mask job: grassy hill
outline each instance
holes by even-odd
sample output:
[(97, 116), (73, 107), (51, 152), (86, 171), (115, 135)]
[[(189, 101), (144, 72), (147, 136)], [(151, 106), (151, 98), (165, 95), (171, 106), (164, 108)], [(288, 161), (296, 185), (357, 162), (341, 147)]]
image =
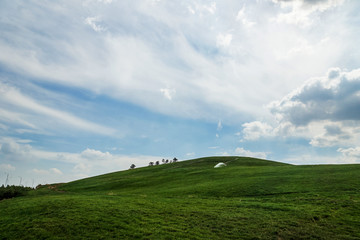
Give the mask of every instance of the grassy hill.
[[(246, 239), (360, 239), (360, 165), (317, 165), (297, 166), (252, 158), (236, 157), (209, 157), (112, 173), (63, 184), (47, 186), (32, 192), (27, 196), (0, 201), (0, 239), (42, 239), (46, 238), (61, 239)], [(227, 167), (213, 169), (218, 162), (225, 162)]]

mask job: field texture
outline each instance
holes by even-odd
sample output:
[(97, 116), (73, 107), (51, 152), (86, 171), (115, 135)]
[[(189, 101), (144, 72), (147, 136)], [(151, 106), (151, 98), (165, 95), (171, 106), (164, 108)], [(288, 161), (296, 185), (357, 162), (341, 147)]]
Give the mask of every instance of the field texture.
[[(24, 196), (0, 201), (0, 239), (360, 239), (360, 165), (319, 165), (297, 166), (250, 158), (234, 157), (211, 157), (112, 173), (69, 183), (45, 186)], [(227, 167), (213, 169), (218, 162), (227, 162)]]

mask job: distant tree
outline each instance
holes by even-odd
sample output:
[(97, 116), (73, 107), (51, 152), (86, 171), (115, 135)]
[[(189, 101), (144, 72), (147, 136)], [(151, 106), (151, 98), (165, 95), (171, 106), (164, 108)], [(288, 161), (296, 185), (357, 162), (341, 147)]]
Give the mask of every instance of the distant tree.
[(167, 158), (165, 162), (166, 164), (170, 162), (169, 161)]
[(21, 196), (25, 196), (32, 188), (28, 187), (11, 185), (12, 186), (8, 185), (5, 188), (5, 184), (0, 187), (0, 200), (10, 198)]
[(165, 159), (162, 159), (162, 163), (165, 163)]
[(158, 165), (161, 163), (158, 161), (157, 160), (155, 164)]
[(154, 166), (154, 162), (149, 162), (149, 166)]
[(130, 169), (135, 169), (136, 167), (136, 165), (135, 164), (131, 164)]
[(174, 163), (178, 161), (178, 160), (175, 156), (173, 160)]

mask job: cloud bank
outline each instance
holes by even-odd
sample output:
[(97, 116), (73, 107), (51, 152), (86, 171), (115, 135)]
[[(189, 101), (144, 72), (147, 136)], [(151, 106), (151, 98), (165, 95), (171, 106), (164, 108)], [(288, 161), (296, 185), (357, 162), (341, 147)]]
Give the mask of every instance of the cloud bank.
[(300, 87), (287, 95), (283, 99), (271, 103), (268, 107), (273, 117), (269, 122), (256, 121), (243, 124), (243, 129), (242, 134), (244, 140), (253, 141), (261, 138), (278, 137), (297, 137), (304, 138), (309, 140), (309, 144), (315, 147), (338, 147), (338, 151), (344, 155), (349, 157), (349, 161), (353, 161), (357, 155), (357, 146), (360, 142), (360, 69), (356, 69), (352, 71), (346, 71), (337, 68), (329, 70), (326, 76), (311, 79), (306, 82)]

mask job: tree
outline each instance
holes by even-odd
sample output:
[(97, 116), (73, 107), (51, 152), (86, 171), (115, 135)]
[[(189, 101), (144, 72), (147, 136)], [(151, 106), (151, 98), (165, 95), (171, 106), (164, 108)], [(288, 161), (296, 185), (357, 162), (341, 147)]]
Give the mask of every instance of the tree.
[(158, 161), (157, 160), (155, 164), (158, 165), (161, 163)]
[(135, 164), (131, 164), (130, 169), (135, 169), (136, 165)]
[(178, 160), (175, 156), (173, 160), (174, 163), (178, 161)]
[(170, 162), (169, 161), (167, 158), (165, 162), (166, 164)]
[(149, 162), (149, 166), (154, 166), (154, 162)]

